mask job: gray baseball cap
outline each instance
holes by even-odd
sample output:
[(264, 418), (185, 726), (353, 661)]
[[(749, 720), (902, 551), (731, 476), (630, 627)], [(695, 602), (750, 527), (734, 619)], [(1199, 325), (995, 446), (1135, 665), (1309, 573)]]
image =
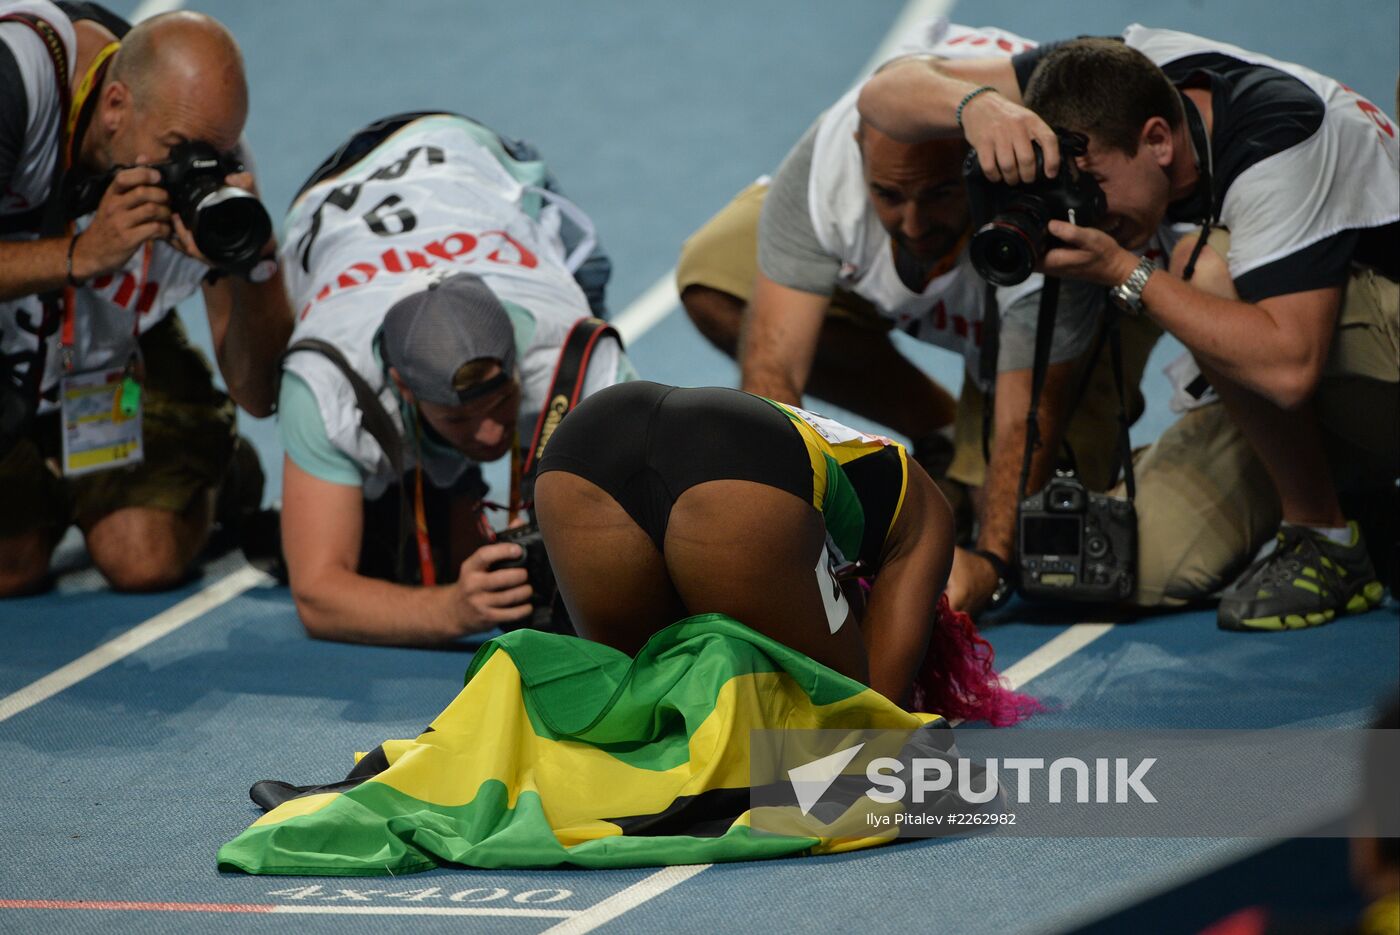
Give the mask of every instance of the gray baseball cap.
[(505, 381), (496, 379), (459, 391), (453, 387), (453, 376), (464, 363), (482, 358), (499, 361), (504, 379), (514, 373), (516, 349), (514, 330), (506, 308), (479, 276), (465, 272), (448, 276), (415, 274), (387, 313), (381, 331), (381, 349), (385, 363), (395, 368), (404, 384), (418, 399), (445, 405), (458, 405), (484, 394)]

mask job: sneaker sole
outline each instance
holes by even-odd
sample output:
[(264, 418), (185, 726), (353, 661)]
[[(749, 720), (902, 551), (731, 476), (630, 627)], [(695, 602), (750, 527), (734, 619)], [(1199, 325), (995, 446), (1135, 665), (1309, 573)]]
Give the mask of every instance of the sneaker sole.
[[(1338, 615), (1337, 611), (1331, 609), (1304, 615), (1294, 614), (1245, 619), (1238, 621), (1217, 620), (1219, 628), (1234, 631), (1277, 631), (1310, 628), (1334, 621)], [(1364, 613), (1380, 605), (1384, 595), (1384, 586), (1378, 581), (1372, 581), (1349, 599), (1341, 614), (1346, 615)]]

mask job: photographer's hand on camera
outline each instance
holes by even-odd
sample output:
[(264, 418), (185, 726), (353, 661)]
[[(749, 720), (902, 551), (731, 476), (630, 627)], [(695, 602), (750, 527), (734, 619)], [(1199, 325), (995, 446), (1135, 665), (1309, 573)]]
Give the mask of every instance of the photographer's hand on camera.
[(1053, 178), (1058, 174), (1060, 157), (1058, 139), (1055, 132), (1036, 114), (992, 89), (977, 95), (964, 103), (961, 114), (961, 124), (966, 139), (977, 152), (982, 171), (990, 181), (1011, 184), (1030, 184), (1039, 177), (1034, 143), (1043, 150), (1045, 177)]
[(1123, 247), (1108, 233), (1097, 228), (1081, 227), (1057, 220), (1051, 220), (1048, 225), (1049, 233), (1064, 244), (1048, 250), (1041, 268), (1046, 275), (1094, 283), (1112, 288), (1125, 281), (1132, 273), (1139, 261), (1139, 257)]
[(452, 587), (454, 605), (453, 622), (459, 628), (452, 637), (482, 632), (504, 624), (518, 622), (529, 617), (532, 611), (530, 600), (532, 592), (526, 569), (515, 567), (492, 571), (490, 566), (499, 561), (520, 558), (524, 550), (514, 543), (495, 543), (479, 548), (461, 564), (458, 580)]
[[(174, 248), (212, 268), (217, 268), (218, 264), (209, 258), (199, 249), (192, 232), (178, 214), (171, 214), (171, 233), (167, 240)], [(251, 172), (244, 171), (228, 175), (224, 181), (230, 187), (247, 191), (260, 198), (255, 179)], [(276, 251), (275, 235), (262, 245), (261, 256), (273, 256)]]
[(153, 240), (170, 238), (173, 231), (169, 194), (161, 186), (159, 172), (147, 166), (139, 165), (117, 171), (103, 196), (90, 224), (78, 236), (72, 252), (72, 272), (75, 279), (83, 282), (119, 269), (145, 244)]

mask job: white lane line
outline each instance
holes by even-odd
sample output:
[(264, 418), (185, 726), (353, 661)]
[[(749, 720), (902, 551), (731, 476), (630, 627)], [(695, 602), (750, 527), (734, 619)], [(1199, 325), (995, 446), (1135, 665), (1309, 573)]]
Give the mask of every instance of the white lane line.
[[(583, 935), (697, 875), (712, 864), (665, 867), (613, 896), (546, 930), (542, 935)], [(1002, 675), (1011, 688), (1018, 689), (1112, 630), (1115, 625), (1103, 623), (1085, 623), (1072, 626), (1006, 670)]]
[(679, 296), (675, 282), (676, 269), (672, 268), (622, 311), (612, 322), (622, 337), (625, 346), (629, 346), (679, 307)]
[(1083, 623), (1074, 625), (1005, 670), (1001, 676), (1011, 689), (1017, 689), (1109, 632), (1116, 625), (1108, 623)]
[[(711, 864), (665, 868), (575, 917), (551, 928), (541, 935), (571, 935), (588, 932), (698, 874)], [(679, 297), (675, 284), (674, 266), (612, 320), (626, 344), (632, 344), (679, 307)], [(910, 30), (921, 21), (947, 13), (956, 0), (909, 0), (875, 52), (858, 73), (856, 80), (861, 80), (886, 59)], [(1057, 641), (1053, 641), (1017, 664), (1022, 666)], [(1023, 678), (1027, 680), (1060, 660), (1061, 656)]]
[(710, 864), (664, 867), (640, 881), (568, 919), (546, 930), (540, 935), (581, 935), (592, 931), (705, 870)]
[(184, 4), (184, 0), (143, 0), (131, 16), (130, 22), (134, 24), (159, 14), (170, 12), (180, 9)]
[(273, 580), (264, 573), (246, 565), (199, 592), (103, 644), (75, 660), (0, 700), (0, 723), (68, 688), (87, 677), (130, 655), (253, 587)]
[[(680, 301), (675, 282), (676, 269), (672, 267), (612, 320), (627, 346), (633, 343), (679, 308)], [(948, 13), (955, 0), (909, 0), (875, 52), (858, 73), (856, 81), (862, 80), (893, 53), (907, 34), (921, 22)]]
[(938, 16), (948, 15), (956, 0), (909, 0), (879, 46), (858, 75), (856, 80), (860, 81), (891, 56), (898, 46), (913, 29), (921, 23)]

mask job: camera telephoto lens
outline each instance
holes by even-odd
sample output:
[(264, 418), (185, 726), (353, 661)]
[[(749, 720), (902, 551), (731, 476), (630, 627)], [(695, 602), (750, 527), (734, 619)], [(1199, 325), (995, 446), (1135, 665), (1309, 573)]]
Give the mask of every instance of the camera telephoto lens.
[(210, 144), (200, 141), (186, 141), (173, 146), (166, 161), (155, 166), (161, 174), (162, 184), (170, 194), (172, 206), (189, 229), (199, 249), (212, 264), (224, 270), (246, 273), (257, 263), (261, 250), (271, 237), (273, 225), (264, 207), (251, 192), (225, 185), (225, 177), (242, 169), (234, 157), (222, 155)]
[(223, 186), (206, 194), (194, 207), (190, 226), (196, 243), (205, 256), (218, 265), (233, 269), (251, 268), (262, 248), (271, 237), (271, 221), (258, 199), (249, 192), (235, 188)]

